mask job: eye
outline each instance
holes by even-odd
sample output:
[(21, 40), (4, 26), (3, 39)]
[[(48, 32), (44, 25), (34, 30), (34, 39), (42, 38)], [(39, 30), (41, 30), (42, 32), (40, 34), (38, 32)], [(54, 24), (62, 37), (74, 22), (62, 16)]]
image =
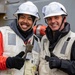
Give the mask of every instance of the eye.
[(53, 18), (49, 17), (45, 19), (48, 21), (53, 20), (51, 19)]
[(32, 18), (31, 17), (27, 17), (29, 18), (27, 19), (32, 21)]
[(55, 16), (55, 19), (59, 19), (59, 16)]

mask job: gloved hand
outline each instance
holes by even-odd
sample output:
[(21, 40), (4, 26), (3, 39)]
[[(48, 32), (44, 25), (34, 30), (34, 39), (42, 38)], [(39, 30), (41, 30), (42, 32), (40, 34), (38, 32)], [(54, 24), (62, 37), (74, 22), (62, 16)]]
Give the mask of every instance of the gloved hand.
[(20, 70), (24, 64), (24, 58), (21, 57), (25, 54), (24, 53), (23, 51), (21, 52), (17, 55), (14, 57), (8, 57), (6, 61), (6, 64), (7, 68), (11, 68), (9, 69), (14, 68)]
[(50, 55), (53, 57), (45, 56), (45, 60), (49, 62), (49, 66), (51, 69), (56, 68), (60, 68), (61, 64), (61, 59), (60, 59), (56, 56), (54, 54)]

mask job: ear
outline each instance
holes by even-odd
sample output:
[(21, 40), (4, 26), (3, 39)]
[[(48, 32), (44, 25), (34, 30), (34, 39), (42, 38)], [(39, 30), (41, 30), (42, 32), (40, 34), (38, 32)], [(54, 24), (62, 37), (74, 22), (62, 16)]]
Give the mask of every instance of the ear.
[(64, 22), (66, 22), (66, 16), (62, 16)]
[(68, 21), (67, 20), (65, 16), (64, 18), (64, 22)]

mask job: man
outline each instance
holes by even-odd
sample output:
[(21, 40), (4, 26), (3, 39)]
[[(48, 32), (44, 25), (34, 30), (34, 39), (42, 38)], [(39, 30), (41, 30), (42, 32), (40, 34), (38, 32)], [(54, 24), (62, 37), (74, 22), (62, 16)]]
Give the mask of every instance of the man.
[(75, 75), (75, 33), (73, 33), (70, 29), (70, 25), (66, 20), (67, 15), (68, 15), (66, 10), (64, 6), (58, 2), (51, 2), (51, 3), (43, 7), (42, 11), (44, 15), (45, 21), (47, 24), (48, 25), (46, 29), (46, 35), (44, 36), (43, 37), (41, 42), (42, 46), (41, 46), (43, 51), (41, 52), (41, 56), (39, 57), (41, 57), (40, 61), (41, 59), (39, 67), (39, 74), (42, 75)]
[(1, 27), (0, 30), (0, 75), (35, 75), (39, 62), (40, 47), (39, 45), (40, 43), (38, 38), (33, 34), (33, 30), (32, 28), (36, 22), (39, 18), (38, 14), (38, 10), (36, 6), (30, 1), (28, 1), (20, 5), (16, 13), (15, 14), (16, 18), (17, 16), (17, 20), (15, 20), (15, 21), (10, 24), (12, 25)]

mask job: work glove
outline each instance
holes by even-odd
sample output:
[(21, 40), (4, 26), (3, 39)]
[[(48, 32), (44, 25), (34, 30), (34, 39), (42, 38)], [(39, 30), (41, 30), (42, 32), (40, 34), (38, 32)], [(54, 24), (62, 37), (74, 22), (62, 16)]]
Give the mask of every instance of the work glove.
[(45, 56), (45, 60), (49, 62), (49, 66), (51, 69), (56, 68), (58, 68), (59, 69), (61, 65), (61, 59), (60, 59), (56, 56), (53, 54), (51, 54), (51, 57), (47, 56)]
[(22, 52), (21, 52), (17, 55), (14, 57), (8, 57), (6, 61), (6, 64), (7, 68), (11, 68), (9, 69), (14, 68), (19, 70), (23, 67), (24, 63), (24, 58), (22, 58), (24, 54), (23, 50)]

